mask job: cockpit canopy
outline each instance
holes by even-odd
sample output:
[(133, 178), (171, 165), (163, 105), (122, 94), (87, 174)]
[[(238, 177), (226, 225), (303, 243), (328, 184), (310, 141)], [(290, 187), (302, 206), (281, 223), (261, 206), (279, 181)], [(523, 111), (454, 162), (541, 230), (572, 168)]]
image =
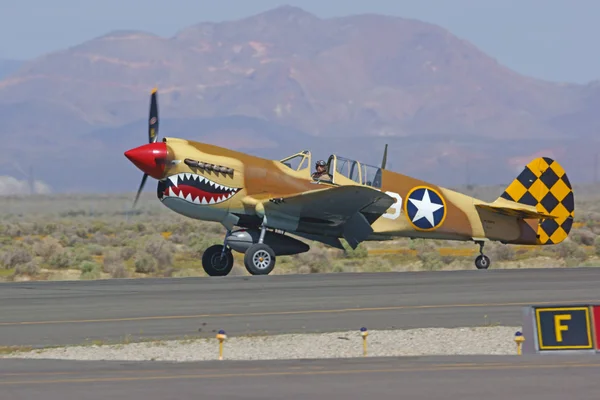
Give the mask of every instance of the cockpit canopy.
[(311, 153), (307, 149), (303, 151), (295, 154), (280, 160), (283, 164), (295, 171), (301, 171), (307, 168), (312, 168), (311, 163)]
[[(359, 184), (365, 185), (377, 188), (381, 188), (382, 180), (382, 168), (370, 165), (337, 155), (331, 155), (327, 161), (327, 172), (332, 177), (332, 181), (321, 180), (321, 181), (340, 185)], [(312, 164), (310, 151), (306, 150), (280, 160), (284, 164), (294, 171), (300, 172), (309, 179), (311, 179), (314, 166)]]

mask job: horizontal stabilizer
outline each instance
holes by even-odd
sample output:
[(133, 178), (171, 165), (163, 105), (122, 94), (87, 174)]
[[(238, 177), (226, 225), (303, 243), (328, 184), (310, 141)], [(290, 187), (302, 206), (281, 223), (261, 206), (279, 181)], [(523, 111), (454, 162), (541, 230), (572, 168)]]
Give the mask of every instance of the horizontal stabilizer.
[(475, 206), (478, 208), (483, 209), (500, 214), (515, 217), (533, 219), (553, 219), (557, 218), (556, 216), (536, 210), (535, 207), (524, 206), (518, 203), (514, 203), (514, 206), (504, 205), (493, 205), (491, 204), (479, 204)]

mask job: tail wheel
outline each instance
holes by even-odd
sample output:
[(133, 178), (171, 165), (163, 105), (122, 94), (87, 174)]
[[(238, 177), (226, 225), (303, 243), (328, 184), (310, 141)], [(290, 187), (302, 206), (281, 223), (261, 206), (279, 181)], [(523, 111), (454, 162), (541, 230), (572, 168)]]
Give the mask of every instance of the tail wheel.
[(267, 275), (275, 268), (276, 257), (274, 251), (267, 245), (260, 242), (249, 247), (246, 251), (244, 257), (244, 263), (248, 272), (253, 275)]
[(490, 258), (485, 255), (478, 255), (475, 260), (475, 264), (477, 269), (488, 269), (491, 263)]
[(223, 254), (223, 245), (213, 245), (206, 249), (202, 257), (202, 265), (205, 272), (210, 276), (227, 276), (231, 271), (234, 264), (234, 259), (230, 249), (226, 249)]

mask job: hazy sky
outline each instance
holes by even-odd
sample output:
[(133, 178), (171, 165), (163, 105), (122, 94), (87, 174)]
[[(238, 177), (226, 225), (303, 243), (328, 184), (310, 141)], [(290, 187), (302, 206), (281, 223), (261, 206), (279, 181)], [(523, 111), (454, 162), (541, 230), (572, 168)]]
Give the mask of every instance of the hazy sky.
[(585, 83), (600, 78), (600, 59), (596, 37), (600, 37), (600, 1), (594, 0), (367, 0), (360, 1), (344, 0), (157, 0), (0, 0), (0, 58), (27, 59), (76, 44), (116, 29), (136, 29), (148, 31), (164, 36), (170, 36), (189, 25), (204, 21), (219, 21), (245, 17), (284, 4), (296, 5), (321, 17), (340, 16), (366, 12), (387, 14), (418, 19), (443, 26), (456, 35), (470, 41), (502, 63), (519, 72), (549, 80)]

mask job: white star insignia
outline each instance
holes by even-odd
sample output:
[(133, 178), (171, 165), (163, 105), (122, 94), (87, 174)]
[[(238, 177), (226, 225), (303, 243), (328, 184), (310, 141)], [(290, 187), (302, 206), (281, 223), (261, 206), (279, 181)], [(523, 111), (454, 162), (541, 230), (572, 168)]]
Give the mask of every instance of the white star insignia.
[(409, 199), (410, 202), (417, 207), (417, 212), (412, 220), (413, 223), (418, 220), (422, 218), (426, 218), (429, 223), (433, 226), (435, 225), (434, 221), (434, 217), (433, 213), (444, 206), (441, 204), (432, 203), (429, 194), (429, 190), (425, 189), (422, 200)]

